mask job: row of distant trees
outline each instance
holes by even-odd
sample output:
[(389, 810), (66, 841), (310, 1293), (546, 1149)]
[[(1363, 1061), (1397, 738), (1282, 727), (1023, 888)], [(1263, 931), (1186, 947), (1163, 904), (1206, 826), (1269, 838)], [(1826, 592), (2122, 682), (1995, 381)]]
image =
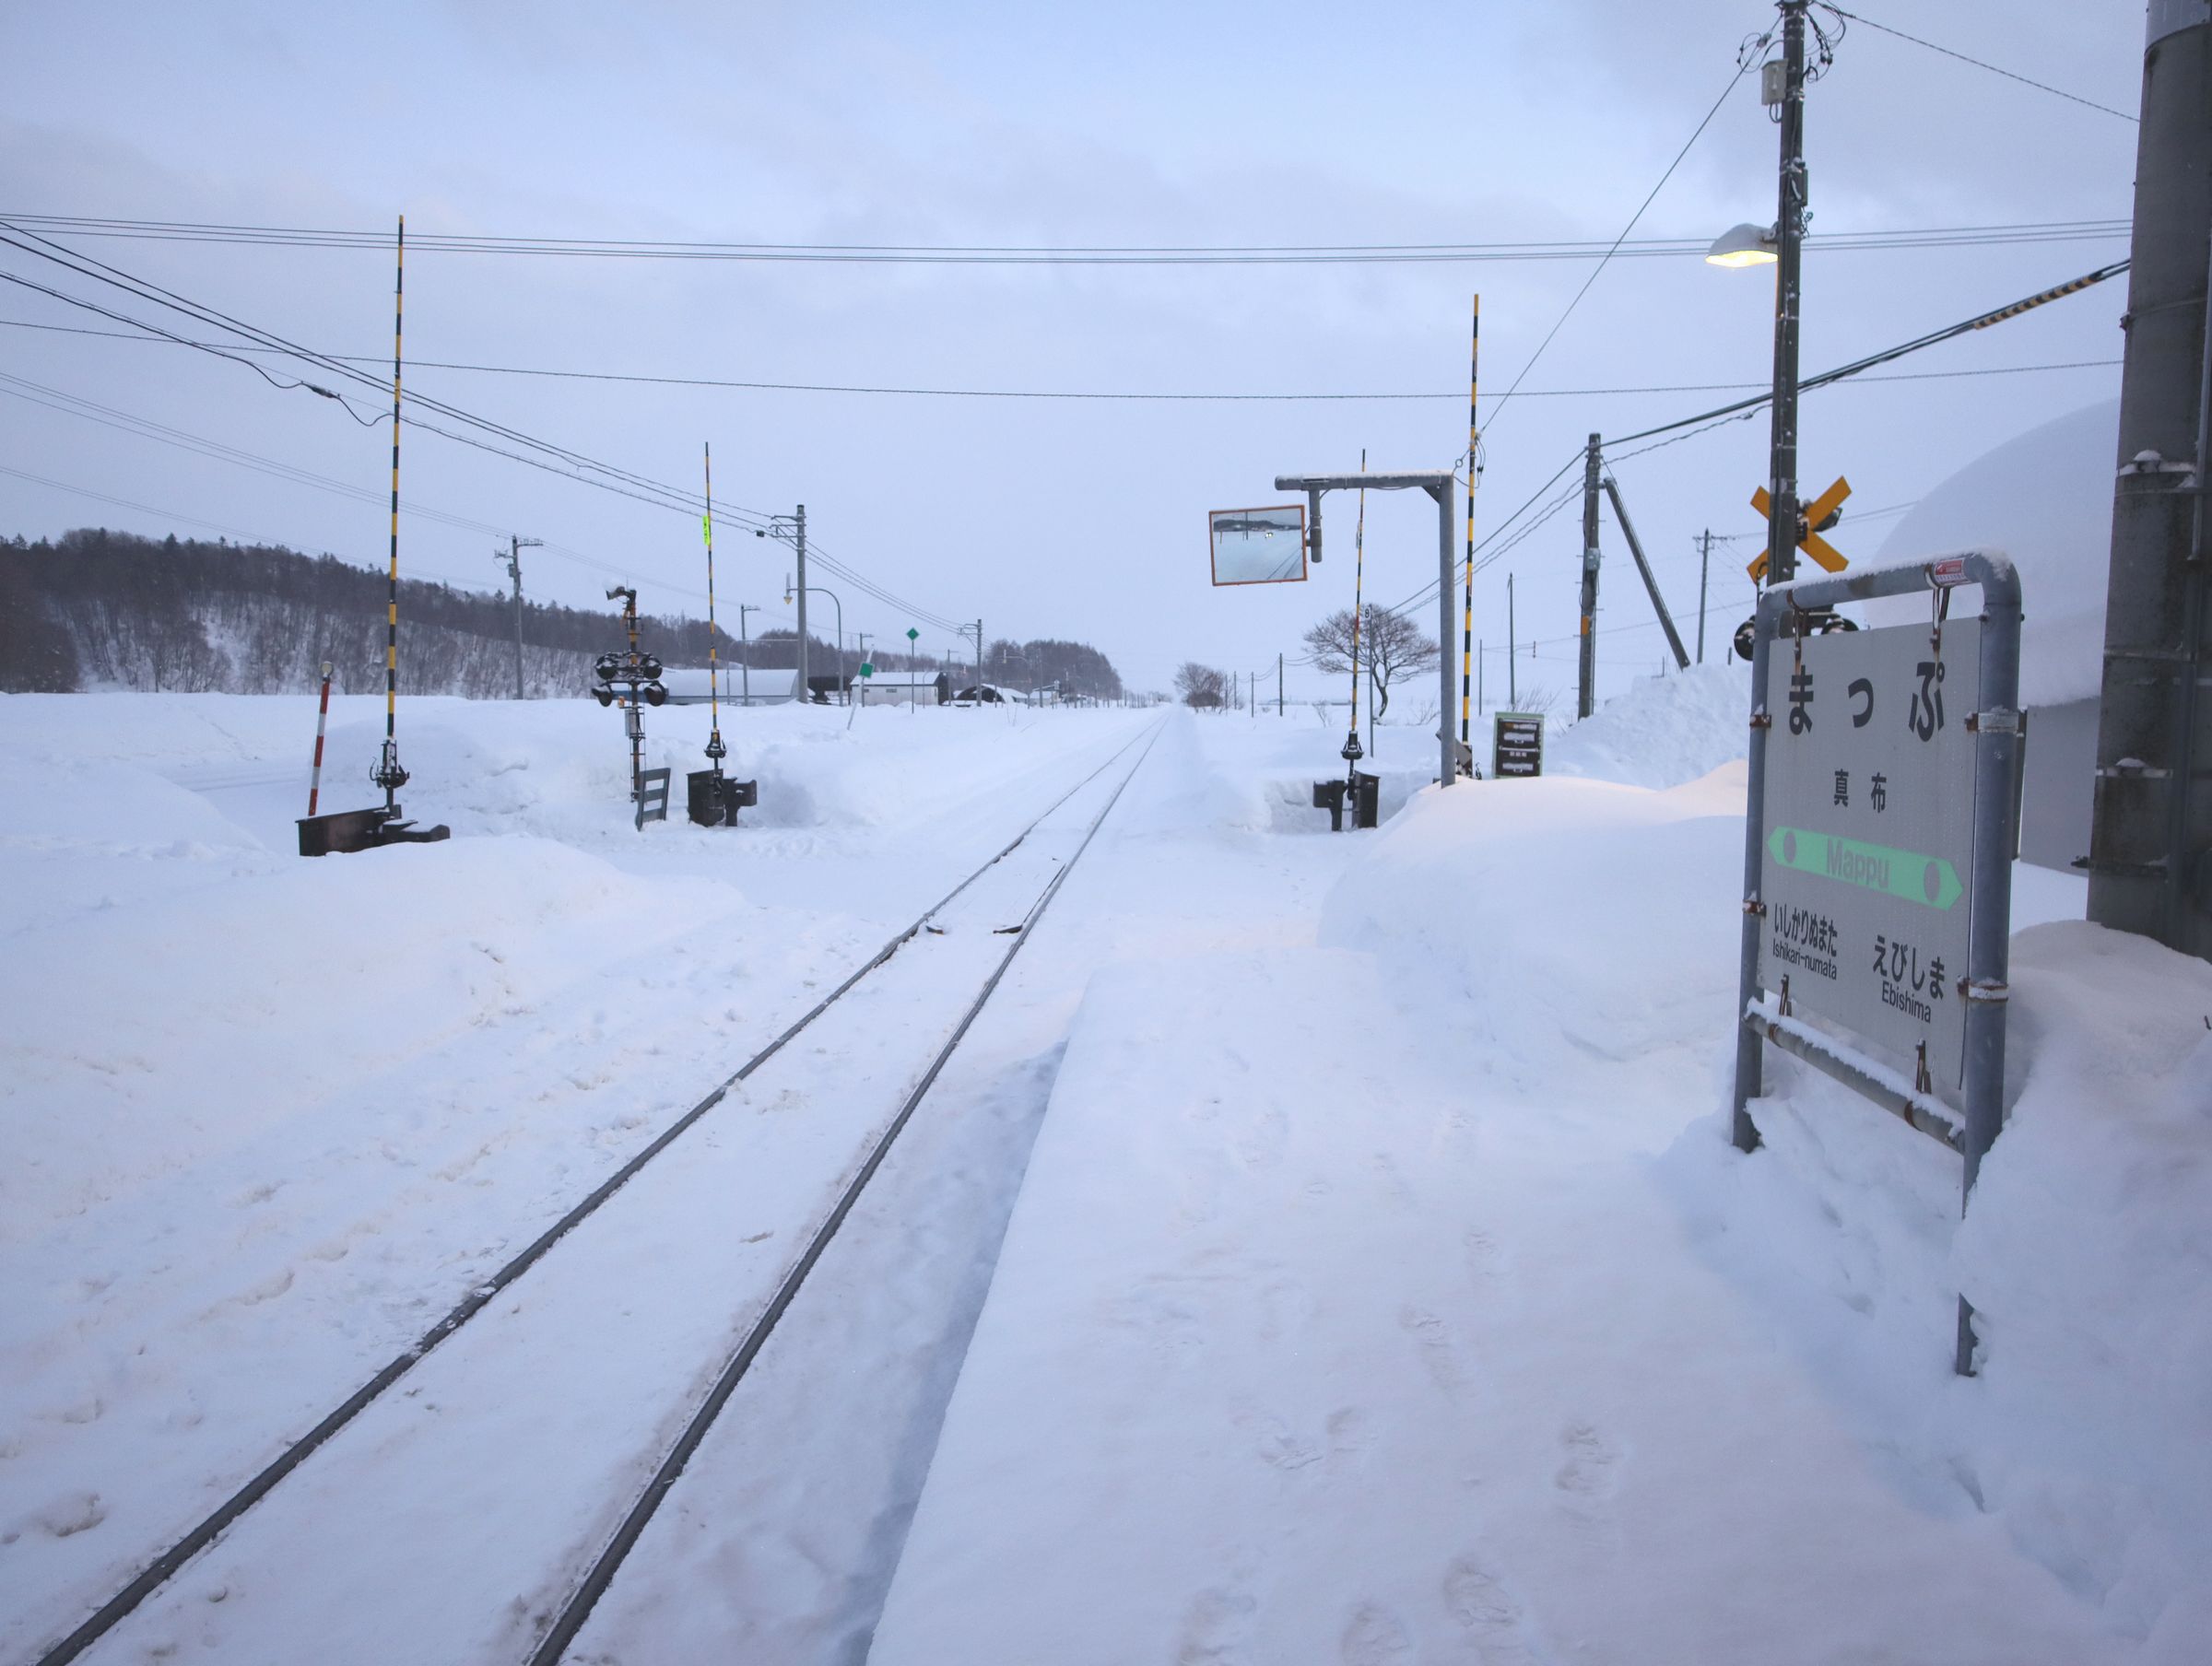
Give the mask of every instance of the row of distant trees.
[[(1329, 675), (1347, 674), (1357, 661), (1374, 692), (1375, 714), (1379, 720), (1387, 710), (1390, 687), (1436, 669), (1440, 650), (1437, 642), (1409, 619), (1373, 604), (1359, 609), (1356, 634), (1354, 610), (1347, 607), (1327, 616), (1305, 631), (1306, 665)], [(1186, 662), (1175, 675), (1177, 698), (1195, 710), (1241, 706), (1242, 700), (1234, 675), (1196, 662)]]
[[(50, 540), (0, 539), (0, 690), (17, 692), (108, 687), (156, 691), (261, 693), (309, 690), (317, 685), (322, 662), (333, 662), (340, 688), (364, 692), (383, 686), (387, 577), (382, 572), (281, 547), (82, 529)], [(404, 578), (400, 585), (401, 685), (411, 692), (500, 698), (514, 694), (516, 620), (512, 597)], [(624, 642), (615, 609), (578, 609), (524, 600), (521, 623), (524, 688), (533, 698), (582, 693), (593, 682), (593, 661)], [(1087, 697), (1118, 698), (1122, 682), (1103, 655), (1083, 644), (1042, 640), (1012, 650)], [(742, 642), (720, 628), (712, 643), (721, 663), (789, 673), (796, 664), (796, 633), (774, 627)], [(682, 616), (648, 618), (643, 641), (669, 665), (705, 665), (710, 643), (707, 621)], [(809, 672), (857, 674), (858, 645), (829, 642), (809, 631)], [(880, 673), (937, 672), (935, 656), (877, 649), (869, 655)]]
[(984, 656), (984, 679), (991, 684), (1029, 691), (1056, 690), (1064, 698), (1109, 702), (1121, 700), (1125, 693), (1123, 679), (1104, 653), (1087, 644), (1053, 639), (1037, 639), (1025, 643), (994, 639)]

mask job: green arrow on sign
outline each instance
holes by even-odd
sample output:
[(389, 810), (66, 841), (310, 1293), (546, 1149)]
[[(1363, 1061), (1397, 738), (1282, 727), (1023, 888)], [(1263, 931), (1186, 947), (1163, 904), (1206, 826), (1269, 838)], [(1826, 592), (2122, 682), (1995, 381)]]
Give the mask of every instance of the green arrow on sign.
[(1942, 911), (1950, 909), (1965, 889), (1949, 860), (1803, 829), (1778, 827), (1769, 834), (1768, 853), (1781, 865), (1797, 871), (1818, 874)]

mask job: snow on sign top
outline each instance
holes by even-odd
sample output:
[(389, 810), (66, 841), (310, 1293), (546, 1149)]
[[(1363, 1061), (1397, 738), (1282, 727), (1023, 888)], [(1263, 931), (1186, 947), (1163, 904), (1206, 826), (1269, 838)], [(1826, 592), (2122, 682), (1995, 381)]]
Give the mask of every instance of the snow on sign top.
[(1208, 515), (1213, 584), (1223, 585), (1304, 581), (1307, 576), (1304, 504), (1292, 504), (1271, 507), (1214, 510)]

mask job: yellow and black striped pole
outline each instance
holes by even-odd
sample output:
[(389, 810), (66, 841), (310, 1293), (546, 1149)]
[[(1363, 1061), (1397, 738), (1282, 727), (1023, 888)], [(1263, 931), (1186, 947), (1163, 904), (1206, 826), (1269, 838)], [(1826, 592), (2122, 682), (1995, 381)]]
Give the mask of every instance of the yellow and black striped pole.
[[(1364, 487), (1359, 490), (1355, 541), (1355, 605), (1353, 610), (1350, 646), (1351, 689), (1347, 737), (1340, 755), (1354, 764), (1364, 755), (1358, 735), (1358, 719), (1359, 683), (1359, 643), (1363, 607)], [(1366, 450), (1361, 452), (1361, 473), (1366, 471)]]
[(1474, 296), (1470, 361), (1469, 439), (1467, 452), (1467, 478), (1464, 574), (1463, 582), (1463, 664), (1460, 739), (1464, 746), (1471, 747), (1469, 700), (1471, 692), (1474, 644), (1472, 630), (1472, 591), (1476, 488), (1477, 478), (1479, 436), (1477, 418), (1478, 384), (1479, 294)]
[(706, 555), (709, 615), (711, 733), (705, 752), (717, 777), (721, 774), (721, 761), (727, 752), (719, 732), (719, 679), (716, 633), (712, 532), (712, 489), (711, 442), (702, 442), (705, 475), (705, 512), (702, 522)]
[(406, 783), (409, 775), (399, 766), (395, 739), (396, 638), (399, 529), (399, 475), (401, 416), (402, 333), (404, 286), (404, 214), (399, 217), (395, 257), (394, 341), (386, 660), (386, 734), (379, 766), (371, 780), (385, 792), (385, 812), (388, 816), (397, 810), (394, 796), (398, 788)]

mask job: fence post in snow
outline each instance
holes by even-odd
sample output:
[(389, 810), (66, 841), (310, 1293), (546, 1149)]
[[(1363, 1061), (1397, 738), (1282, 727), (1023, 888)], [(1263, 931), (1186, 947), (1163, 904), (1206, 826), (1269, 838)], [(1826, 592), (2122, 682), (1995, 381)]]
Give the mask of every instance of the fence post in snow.
[(311, 789), (307, 814), (311, 818), (316, 815), (319, 794), (319, 780), (324, 755), (327, 712), (334, 666), (332, 662), (324, 661), (321, 663), (321, 690), (317, 726), (311, 777)]

